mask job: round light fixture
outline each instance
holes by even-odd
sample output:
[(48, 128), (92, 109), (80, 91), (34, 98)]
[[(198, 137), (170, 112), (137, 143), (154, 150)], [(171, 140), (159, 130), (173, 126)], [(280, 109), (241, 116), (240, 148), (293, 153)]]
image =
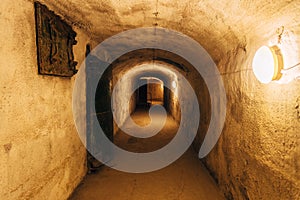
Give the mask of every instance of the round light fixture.
[(281, 71), (283, 68), (283, 58), (280, 50), (278, 46), (274, 46), (270, 47), (266, 46), (263, 46), (257, 50), (254, 57), (252, 65), (253, 71), (256, 77), (260, 82), (265, 84), (270, 82), (274, 80), (278, 80), (282, 77)]

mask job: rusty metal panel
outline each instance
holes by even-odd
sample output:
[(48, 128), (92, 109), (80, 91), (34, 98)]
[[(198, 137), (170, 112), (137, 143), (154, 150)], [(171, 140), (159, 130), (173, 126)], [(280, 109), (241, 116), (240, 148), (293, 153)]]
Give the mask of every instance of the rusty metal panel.
[(35, 3), (36, 33), (37, 54), (38, 60), (38, 73), (44, 75), (50, 75), (57, 76), (70, 77), (77, 73), (76, 67), (77, 63), (74, 59), (73, 51), (73, 47), (77, 42), (75, 39), (77, 33), (73, 31), (71, 27), (52, 11), (51, 11), (44, 5), (36, 1)]

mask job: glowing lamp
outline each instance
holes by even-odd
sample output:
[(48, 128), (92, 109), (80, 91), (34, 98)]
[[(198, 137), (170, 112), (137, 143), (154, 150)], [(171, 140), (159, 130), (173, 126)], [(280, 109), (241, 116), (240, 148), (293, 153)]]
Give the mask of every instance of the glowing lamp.
[(172, 81), (172, 87), (175, 89), (177, 87), (177, 83), (174, 81)]
[(277, 46), (267, 47), (269, 46), (263, 46), (257, 50), (254, 57), (252, 65), (253, 71), (256, 77), (260, 82), (265, 84), (269, 83), (274, 80), (278, 80), (280, 79), (282, 75), (281, 71), (283, 68), (283, 57), (280, 50)]

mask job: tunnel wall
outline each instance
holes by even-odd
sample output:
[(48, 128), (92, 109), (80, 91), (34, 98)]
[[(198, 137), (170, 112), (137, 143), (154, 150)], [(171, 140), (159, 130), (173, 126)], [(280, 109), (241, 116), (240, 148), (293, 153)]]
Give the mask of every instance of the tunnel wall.
[(147, 86), (148, 99), (150, 99), (154, 101), (158, 101), (163, 102), (163, 88), (161, 88), (161, 85), (157, 83), (149, 83)]
[[(300, 119), (299, 110), (300, 88), (300, 80), (295, 80), (288, 84), (279, 84), (273, 82), (265, 85), (260, 83), (255, 77), (251, 68), (252, 64), (252, 60), (255, 52), (260, 46), (268, 44), (270, 36), (259, 40), (249, 40), (246, 48), (239, 46), (235, 49), (229, 52), (226, 57), (218, 64), (226, 89), (228, 103), (227, 106), (227, 117), (221, 137), (213, 150), (204, 161), (206, 165), (224, 193), (227, 199), (272, 199), (276, 200), (289, 199), (300, 199)], [(300, 43), (296, 36), (289, 32), (290, 37), (286, 38), (286, 44), (282, 41), (282, 47), (288, 46), (292, 48), (286, 52), (285, 61), (288, 66), (299, 62), (299, 49)]]
[(171, 91), (169, 95), (168, 105), (168, 109), (171, 115), (176, 122), (180, 123), (181, 114), (180, 110), (180, 106), (177, 95), (178, 95), (180, 94), (176, 94), (172, 92)]
[[(1, 84), (0, 91), (1, 95), (0, 102), (0, 116), (1, 120), (0, 133), (0, 197), (7, 200), (24, 199), (67, 199), (75, 187), (79, 184), (86, 172), (86, 151), (79, 138), (73, 121), (72, 110), (72, 89), (74, 82), (74, 78), (63, 78), (38, 75), (35, 33), (34, 9), (33, 2), (21, 0), (9, 1), (1, 1), (0, 34), (0, 63), (1, 73), (0, 80)], [(78, 44), (74, 47), (75, 59), (80, 63), (84, 60), (84, 50), (88, 38), (79, 30), (75, 30), (78, 34), (77, 38)]]
[[(119, 112), (113, 116), (117, 117), (117, 118), (120, 124), (120, 126), (117, 125), (115, 119), (114, 122), (114, 135), (118, 132), (119, 128), (119, 127), (123, 125), (127, 118), (126, 112), (130, 114), (135, 110), (136, 106), (136, 95), (134, 92), (131, 96), (130, 92), (134, 86), (134, 82), (129, 78), (133, 78), (131, 77), (125, 76), (121, 73), (117, 73), (116, 70), (112, 70), (113, 78), (113, 83), (112, 88), (116, 88), (115, 87), (119, 80), (120, 82), (120, 89), (115, 91), (117, 95), (116, 94), (116, 99), (113, 99), (113, 108)], [(126, 99), (129, 101), (124, 101), (124, 99)]]

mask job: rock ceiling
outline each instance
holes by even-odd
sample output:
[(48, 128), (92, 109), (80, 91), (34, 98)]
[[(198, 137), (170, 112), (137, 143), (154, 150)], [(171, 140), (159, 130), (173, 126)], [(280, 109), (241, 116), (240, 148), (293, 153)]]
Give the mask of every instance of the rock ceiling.
[(285, 26), (286, 29), (300, 33), (299, 23), (300, 19), (300, 1), (296, 0), (258, 0), (254, 1), (250, 0), (192, 0), (188, 1), (178, 0), (80, 0), (42, 0), (47, 6), (73, 25), (83, 29), (87, 32), (94, 41), (100, 42), (110, 36), (122, 31), (139, 27), (157, 26), (171, 29), (182, 32), (198, 41), (212, 56), (215, 60), (219, 60), (223, 56), (230, 50), (239, 47), (247, 49), (247, 44), (257, 40), (263, 40), (276, 34), (278, 27)]

